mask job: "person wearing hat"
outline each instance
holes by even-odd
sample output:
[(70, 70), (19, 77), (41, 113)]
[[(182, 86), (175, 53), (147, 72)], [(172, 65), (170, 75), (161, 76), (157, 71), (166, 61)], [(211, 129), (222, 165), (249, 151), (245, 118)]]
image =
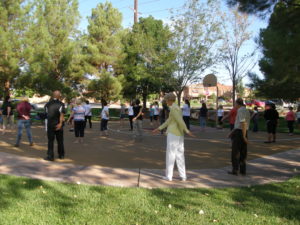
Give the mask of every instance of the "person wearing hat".
[(242, 99), (238, 98), (236, 101), (237, 115), (235, 121), (234, 128), (229, 135), (232, 141), (232, 151), (231, 156), (232, 166), (232, 170), (227, 173), (234, 175), (238, 175), (238, 173), (243, 174), (241, 175), (246, 175), (246, 170), (247, 148), (248, 140), (247, 133), (249, 128), (250, 120), (250, 113), (246, 108)]
[(17, 126), (18, 130), (17, 134), (17, 138), (16, 142), (15, 147), (19, 147), (21, 138), (22, 136), (22, 131), (23, 127), (25, 127), (30, 146), (33, 146), (32, 135), (31, 129), (30, 112), (32, 107), (31, 106), (29, 102), (27, 97), (23, 97), (21, 101), (17, 106), (18, 120)]
[(187, 177), (186, 176), (185, 162), (184, 153), (184, 133), (186, 133), (193, 138), (195, 136), (188, 130), (186, 125), (183, 119), (181, 110), (175, 102), (176, 101), (176, 97), (173, 93), (169, 93), (165, 95), (164, 99), (169, 107), (170, 109), (169, 117), (166, 122), (165, 122), (158, 128), (153, 131), (153, 133), (157, 133), (163, 129), (167, 128), (167, 138), (166, 161), (166, 175), (163, 179), (170, 181), (172, 181), (173, 176), (173, 172), (175, 161), (182, 181), (185, 181)]

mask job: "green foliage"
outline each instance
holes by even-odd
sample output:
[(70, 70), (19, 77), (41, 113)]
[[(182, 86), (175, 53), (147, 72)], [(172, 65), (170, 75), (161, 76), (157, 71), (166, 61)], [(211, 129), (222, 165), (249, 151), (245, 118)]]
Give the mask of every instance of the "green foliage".
[(20, 68), (23, 64), (23, 54), (22, 47), (24, 39), (24, 31), (26, 30), (27, 24), (26, 13), (28, 12), (28, 8), (24, 0), (2, 0), (0, 3), (0, 61), (0, 87), (1, 91), (0, 95), (3, 96), (4, 95), (3, 90), (7, 95), (14, 81), (20, 74), (21, 70)]
[[(262, 49), (263, 56), (259, 63), (262, 72), (264, 76), (262, 79), (254, 74), (249, 74), (252, 81), (251, 87), (256, 89), (258, 95), (261, 96), (271, 98), (282, 98), (290, 100), (297, 100), (300, 96), (300, 48), (299, 44), (300, 40), (300, 7), (290, 6), (283, 3), (278, 3), (275, 8), (270, 20), (267, 28), (262, 30), (260, 34), (260, 46)], [(300, 1), (298, 0), (294, 3), (300, 3)]]
[(35, 0), (29, 28), (26, 34), (26, 47), (25, 54), (28, 67), (19, 81), (19, 87), (27, 86), (31, 88), (41, 95), (48, 94), (57, 89), (68, 95), (77, 89), (77, 85), (84, 74), (78, 67), (80, 60), (78, 56), (80, 52), (80, 47), (76, 41), (77, 32), (76, 27), (79, 21), (78, 4), (77, 0)]
[(90, 82), (88, 87), (89, 93), (89, 95), (95, 97), (96, 99), (107, 100), (105, 101), (117, 100), (119, 99), (121, 90), (122, 90), (122, 86), (119, 80), (110, 73), (108, 72), (104, 72), (100, 74), (99, 79), (95, 79)]
[(123, 49), (121, 41), (122, 33), (122, 14), (108, 2), (98, 4), (96, 8), (92, 9), (92, 15), (88, 18), (89, 22), (88, 28), (86, 52), (85, 51), (87, 66), (87, 71), (91, 74), (96, 74), (104, 70), (108, 70), (112, 68), (115, 72), (117, 69), (121, 61), (124, 56)]
[(167, 82), (171, 74), (174, 67), (174, 52), (169, 46), (169, 42), (171, 38), (171, 34), (169, 27), (165, 26), (161, 20), (156, 20), (152, 16), (145, 18), (140, 18), (139, 22), (133, 26), (133, 29), (127, 33), (123, 40), (125, 48), (126, 57), (123, 63), (123, 69), (125, 77), (124, 84), (124, 96), (131, 99), (137, 95), (142, 95), (145, 104), (148, 95), (151, 94), (158, 93), (168, 87)]
[(176, 57), (175, 61), (176, 67), (173, 76), (172, 82), (178, 98), (178, 102), (185, 87), (189, 84), (199, 81), (204, 71), (211, 67), (216, 62), (218, 53), (215, 48), (217, 42), (220, 38), (220, 28), (216, 10), (219, 6), (217, 1), (209, 1), (202, 3), (198, 0), (188, 0), (184, 8), (180, 10), (180, 13), (183, 9), (183, 13), (177, 14), (172, 17), (172, 21), (174, 25), (174, 34), (171, 41), (171, 45), (176, 53)]

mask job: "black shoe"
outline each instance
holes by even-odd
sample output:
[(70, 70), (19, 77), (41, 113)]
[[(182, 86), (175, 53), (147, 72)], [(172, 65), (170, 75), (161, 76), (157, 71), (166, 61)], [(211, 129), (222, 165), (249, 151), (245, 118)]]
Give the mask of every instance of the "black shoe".
[(233, 175), (238, 176), (238, 172), (234, 171), (228, 171), (227, 173), (231, 175)]
[(19, 147), (19, 144), (15, 144), (14, 147)]
[(44, 160), (49, 161), (54, 161), (54, 158), (45, 157)]
[(64, 159), (64, 156), (62, 154), (60, 157), (59, 155), (59, 159)]
[(241, 172), (239, 173), (243, 176), (246, 176), (246, 172), (241, 173), (243, 172)]
[(266, 144), (273, 143), (269, 141), (265, 141), (264, 143), (268, 143)]

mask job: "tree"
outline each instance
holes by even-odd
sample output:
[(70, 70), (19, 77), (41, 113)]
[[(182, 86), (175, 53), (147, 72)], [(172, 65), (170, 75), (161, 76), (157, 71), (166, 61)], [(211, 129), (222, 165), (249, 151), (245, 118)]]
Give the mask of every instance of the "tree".
[(86, 38), (85, 58), (87, 72), (92, 76), (88, 84), (88, 90), (91, 91), (93, 96), (99, 99), (108, 101), (115, 100), (119, 95), (122, 88), (120, 81), (115, 77), (120, 75), (120, 68), (124, 55), (122, 42), (121, 42), (123, 33), (122, 24), (122, 15), (117, 9), (113, 7), (111, 3), (106, 2), (98, 4), (96, 8), (92, 9), (92, 13), (89, 18), (88, 33), (85, 38)]
[(102, 76), (98, 79), (92, 80), (91, 81), (88, 86), (88, 89), (90, 93), (89, 95), (101, 100), (105, 100), (108, 102), (113, 100), (117, 100), (119, 99), (122, 88), (121, 82), (116, 78), (117, 77), (112, 76), (110, 72), (104, 72), (100, 75)]
[(126, 56), (123, 63), (123, 67), (125, 79), (124, 86), (124, 95), (130, 98), (134, 97), (138, 94), (142, 95), (144, 108), (146, 106), (147, 98), (149, 94), (159, 93), (168, 87), (166, 80), (167, 81), (171, 74), (174, 67), (174, 53), (169, 46), (169, 44), (171, 37), (171, 33), (168, 27), (164, 25), (161, 20), (156, 20), (151, 16), (146, 18), (140, 18), (138, 23), (134, 25), (131, 31), (129, 31), (124, 39), (124, 43)]
[(78, 38), (78, 33), (76, 28), (79, 20), (78, 4), (77, 0), (35, 0), (33, 6), (34, 11), (32, 12), (30, 24), (26, 37), (25, 53), (27, 65), (23, 69), (27, 70), (19, 80), (19, 86), (25, 86), (30, 87), (38, 93), (42, 95), (49, 94), (54, 90), (59, 89), (65, 94), (71, 94), (77, 87), (85, 72), (78, 68), (80, 64), (80, 55), (81, 49), (77, 42)]
[[(278, 3), (275, 7), (274, 12), (270, 18), (268, 27), (261, 30), (260, 35), (259, 44), (262, 50), (263, 56), (259, 62), (259, 65), (264, 77), (260, 78), (254, 74), (249, 74), (252, 81), (251, 87), (256, 89), (258, 95), (270, 98), (284, 98), (290, 100), (297, 100), (300, 96), (299, 88), (300, 84), (300, 49), (299, 45), (300, 41), (300, 7), (290, 6), (283, 3)], [(296, 1), (296, 3), (300, 3), (300, 0)]]
[(28, 5), (26, 5), (24, 0), (18, 0), (12, 1), (6, 0), (2, 0), (0, 3), (0, 61), (0, 88), (4, 91), (0, 95), (9, 95), (9, 91), (14, 80), (19, 76), (21, 72), (20, 67), (23, 63), (23, 49), (22, 49), (24, 38), (24, 32), (27, 26), (26, 14), (28, 13)]
[(227, 0), (228, 5), (232, 7), (233, 6), (238, 6), (238, 9), (242, 12), (244, 12), (250, 14), (256, 14), (260, 16), (265, 17), (267, 14), (272, 13), (274, 6), (278, 3), (284, 4), (288, 6), (300, 6), (299, 2), (296, 0)]
[(230, 14), (222, 15), (222, 36), (223, 34), (222, 43), (222, 47), (221, 51), (220, 62), (228, 73), (228, 75), (232, 82), (232, 96), (233, 104), (235, 103), (236, 93), (236, 87), (248, 73), (255, 65), (254, 59), (255, 51), (251, 53), (243, 53), (243, 47), (251, 38), (251, 34), (248, 30), (250, 25), (248, 15), (241, 13), (236, 9), (230, 11)]
[(201, 4), (199, 0), (189, 0), (184, 7), (184, 13), (172, 17), (173, 29), (173, 36), (171, 42), (171, 47), (176, 51), (176, 57), (175, 61), (176, 67), (172, 76), (173, 86), (178, 99), (178, 103), (180, 106), (181, 97), (183, 90), (188, 84), (199, 81), (204, 71), (210, 67), (216, 62), (219, 53), (216, 48), (217, 41), (220, 39), (219, 30), (219, 24), (216, 11), (218, 4), (214, 1), (208, 1), (207, 4)]

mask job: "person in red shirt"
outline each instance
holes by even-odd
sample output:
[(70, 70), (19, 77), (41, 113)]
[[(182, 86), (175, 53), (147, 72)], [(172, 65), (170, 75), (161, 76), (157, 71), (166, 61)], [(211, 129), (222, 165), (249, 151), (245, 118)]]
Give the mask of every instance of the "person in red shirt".
[(289, 131), (289, 135), (293, 135), (294, 129), (294, 123), (296, 119), (295, 112), (294, 114), (293, 107), (289, 107), (289, 111), (286, 115), (285, 119), (286, 119)]
[(28, 102), (28, 98), (27, 97), (23, 97), (22, 101), (17, 105), (18, 120), (17, 127), (18, 127), (17, 140), (15, 146), (15, 147), (19, 147), (21, 138), (22, 136), (22, 130), (24, 126), (26, 130), (26, 131), (30, 146), (33, 146), (32, 136), (31, 129), (31, 125), (30, 116), (31, 106)]
[(233, 130), (234, 126), (237, 113), (237, 107), (235, 106), (230, 110), (229, 114), (228, 114), (224, 117), (223, 117), (222, 121), (223, 121), (228, 118), (229, 118), (230, 128), (230, 130)]

